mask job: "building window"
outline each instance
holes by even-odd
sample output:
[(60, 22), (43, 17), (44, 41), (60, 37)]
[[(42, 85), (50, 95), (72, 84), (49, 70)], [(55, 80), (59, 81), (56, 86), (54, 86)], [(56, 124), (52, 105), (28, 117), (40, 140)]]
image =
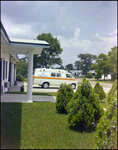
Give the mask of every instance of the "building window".
[(55, 73), (51, 73), (51, 77), (55, 77), (57, 75)]
[(5, 60), (3, 60), (3, 81), (5, 78)]
[(57, 77), (61, 77), (61, 73), (57, 73)]
[(7, 60), (6, 62), (6, 80), (7, 78)]

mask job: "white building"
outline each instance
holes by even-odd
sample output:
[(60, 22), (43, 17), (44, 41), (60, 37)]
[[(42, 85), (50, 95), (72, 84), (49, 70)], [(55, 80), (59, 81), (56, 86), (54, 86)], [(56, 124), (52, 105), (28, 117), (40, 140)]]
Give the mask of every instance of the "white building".
[(21, 54), (28, 55), (29, 59), (28, 64), (28, 75), (27, 96), (28, 102), (33, 102), (32, 99), (32, 90), (33, 72), (33, 54), (37, 54), (40, 55), (42, 51), (43, 48), (49, 48), (50, 46), (50, 44), (45, 41), (34, 40), (20, 39), (9, 38), (5, 29), (1, 22), (0, 21), (1, 25), (1, 62), (0, 60), (1, 66), (1, 93), (3, 93), (8, 90), (9, 86), (16, 84), (16, 62), (20, 62), (19, 61), (17, 54)]
[[(81, 77), (85, 77), (85, 73), (83, 72), (81, 71), (83, 70), (70, 70), (70, 71), (72, 75), (76, 75)], [(94, 77), (95, 75), (95, 71), (93, 70), (89, 71), (88, 72), (88, 73), (92, 73)]]
[[(111, 79), (111, 75), (109, 74), (108, 73), (106, 77), (105, 75), (105, 79)], [(101, 79), (104, 79), (104, 75), (102, 75)]]

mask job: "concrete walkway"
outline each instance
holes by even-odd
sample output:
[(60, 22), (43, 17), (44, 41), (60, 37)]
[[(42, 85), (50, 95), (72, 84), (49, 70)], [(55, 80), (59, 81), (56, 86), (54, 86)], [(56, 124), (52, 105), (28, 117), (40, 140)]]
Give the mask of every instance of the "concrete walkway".
[[(27, 94), (3, 94), (1, 97), (1, 102), (16, 102), (27, 103)], [(33, 102), (37, 101), (38, 102), (45, 101), (49, 102), (47, 101), (51, 102), (55, 102), (56, 101), (56, 97), (50, 96), (46, 96), (36, 95), (32, 95)]]
[[(17, 102), (20, 103), (18, 102), (23, 103), (27, 103), (27, 95), (25, 94), (3, 94), (1, 97), (1, 102)], [(56, 100), (56, 97), (54, 96), (46, 96), (36, 95), (32, 95), (33, 102), (43, 102), (41, 101), (45, 102), (43, 101), (50, 102), (54, 102), (55, 104)], [(103, 109), (106, 110), (106, 108)]]

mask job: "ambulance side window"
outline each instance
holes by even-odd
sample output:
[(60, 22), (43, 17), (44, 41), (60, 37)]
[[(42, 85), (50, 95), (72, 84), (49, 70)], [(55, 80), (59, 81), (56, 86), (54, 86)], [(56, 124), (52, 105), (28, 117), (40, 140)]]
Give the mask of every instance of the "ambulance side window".
[(51, 77), (55, 77), (57, 75), (55, 73), (51, 73)]
[(69, 74), (66, 74), (66, 78), (71, 78), (73, 77)]
[(57, 73), (57, 77), (61, 77), (61, 73)]

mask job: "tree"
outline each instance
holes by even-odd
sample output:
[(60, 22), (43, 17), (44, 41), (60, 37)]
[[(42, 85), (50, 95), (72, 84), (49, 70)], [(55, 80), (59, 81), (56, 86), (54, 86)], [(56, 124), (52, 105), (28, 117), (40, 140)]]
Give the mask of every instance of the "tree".
[(74, 64), (69, 64), (65, 66), (65, 69), (69, 71), (72, 70), (74, 70), (73, 65)]
[(101, 78), (101, 75), (98, 71), (96, 75), (95, 73), (95, 79), (99, 80), (97, 79)]
[(97, 124), (95, 123), (99, 122), (100, 117), (104, 114), (104, 111), (102, 106), (100, 102), (100, 100), (98, 94), (95, 93), (90, 83), (84, 78), (81, 84), (82, 85), (78, 85), (76, 92), (75, 92), (73, 97), (67, 105), (66, 109), (68, 114), (67, 119), (69, 124), (74, 127), (78, 127), (81, 128), (81, 127), (86, 129), (91, 126), (92, 122), (93, 123)]
[(115, 81), (108, 95), (109, 95), (109, 101), (107, 96), (107, 102), (108, 100), (109, 104), (107, 108), (107, 109), (104, 114), (100, 119), (99, 123), (98, 123), (96, 128), (94, 141), (95, 141), (94, 149), (117, 149), (117, 120), (117, 91), (116, 81)]
[(100, 54), (99, 54), (98, 58), (96, 60), (95, 64), (92, 65), (91, 68), (92, 69), (96, 70), (95, 71), (99, 76), (104, 75), (104, 79), (105, 81), (105, 76), (108, 74), (109, 70), (108, 56), (102, 53)]
[(28, 69), (28, 62), (26, 60), (27, 57), (26, 56), (23, 58), (21, 58), (19, 63), (16, 63), (16, 73), (17, 75), (21, 75), (21, 76), (26, 78), (27, 77)]
[(68, 103), (71, 99), (73, 96), (74, 92), (72, 88), (71, 84), (65, 84), (67, 83), (64, 84), (62, 83), (59, 88), (57, 92), (56, 100), (55, 104), (56, 106), (56, 110), (60, 113), (66, 113), (66, 107)]
[(33, 70), (36, 68), (41, 68), (41, 64), (38, 63), (39, 57), (38, 59), (38, 55), (33, 55)]
[(47, 41), (50, 45), (51, 46), (47, 49), (48, 48), (43, 48), (41, 55), (39, 56), (37, 55), (33, 57), (35, 57), (34, 68), (38, 66), (40, 64), (41, 67), (45, 67), (47, 68), (51, 67), (51, 66), (56, 64), (60, 65), (62, 64), (62, 60), (59, 56), (62, 52), (63, 50), (60, 45), (59, 40), (56, 39), (58, 38), (54, 38), (51, 33), (46, 34), (44, 33), (40, 34), (37, 36), (38, 41), (39, 40), (43, 40)]
[(113, 80), (117, 79), (117, 47), (115, 46), (110, 49), (112, 50), (108, 52), (108, 62), (110, 66), (111, 79)]
[[(108, 103), (112, 103), (111, 102), (112, 97), (116, 96), (115, 90), (116, 92), (117, 89), (117, 80), (115, 78), (115, 80), (109, 92), (108, 91), (107, 99)], [(117, 97), (118, 99), (118, 94)]]
[(82, 70), (85, 74), (85, 78), (87, 74), (87, 72), (91, 70), (91, 65), (93, 64), (92, 61), (97, 59), (97, 56), (96, 55), (92, 55), (92, 54), (87, 53), (85, 54), (79, 54), (78, 57), (80, 60), (80, 61), (75, 62), (75, 64), (79, 69), (78, 65), (80, 65), (80, 70)]
[(81, 70), (81, 62), (79, 61), (75, 61), (74, 66), (76, 69), (77, 70)]
[(88, 77), (89, 79), (92, 78), (93, 78), (93, 77), (92, 73), (88, 73), (87, 75), (87, 79)]
[(100, 99), (101, 100), (105, 98), (106, 98), (106, 94), (102, 86), (102, 85), (99, 84), (99, 82), (97, 82), (93, 89), (94, 89), (94, 92), (98, 94)]

